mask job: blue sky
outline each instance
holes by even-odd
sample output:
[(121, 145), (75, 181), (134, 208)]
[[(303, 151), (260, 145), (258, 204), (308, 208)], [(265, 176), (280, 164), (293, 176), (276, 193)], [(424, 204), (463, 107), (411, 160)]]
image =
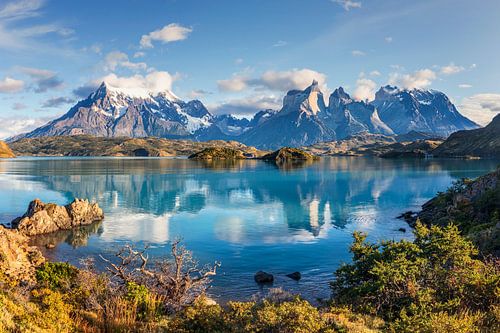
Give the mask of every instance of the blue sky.
[(254, 0), (236, 1), (218, 0), (96, 1), (24, 0), (12, 1), (0, 0), (0, 138), (30, 129), (67, 111), (74, 102), (84, 97), (99, 82), (105, 79), (119, 86), (143, 86), (152, 90), (170, 89), (182, 99), (199, 98), (214, 113), (231, 113), (249, 115), (263, 108), (279, 108), (283, 94), (289, 89), (306, 87), (313, 79), (318, 79), (326, 95), (340, 85), (358, 99), (371, 99), (377, 88), (388, 83), (408, 88), (429, 88), (445, 91), (462, 113), (485, 125), (500, 109), (500, 26), (500, 2), (496, 0), (471, 1), (461, 0)]

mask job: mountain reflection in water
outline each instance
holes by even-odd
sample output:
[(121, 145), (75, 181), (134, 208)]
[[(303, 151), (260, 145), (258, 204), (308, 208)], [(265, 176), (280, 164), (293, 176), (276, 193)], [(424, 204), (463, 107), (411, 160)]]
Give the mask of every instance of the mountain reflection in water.
[(299, 284), (278, 277), (275, 285), (287, 287), (311, 297), (324, 296), (328, 291), (327, 282), (338, 263), (349, 260), (348, 247), (351, 240), (350, 233), (355, 230), (367, 231), (372, 239), (396, 239), (412, 236), (396, 230), (407, 225), (394, 217), (411, 208), (415, 210), (438, 191), (444, 191), (454, 180), (464, 177), (475, 177), (494, 169), (499, 161), (477, 160), (391, 160), (371, 158), (339, 157), (323, 158), (319, 162), (281, 166), (255, 160), (208, 162), (183, 159), (83, 158), (24, 158), (0, 161), (0, 198), (4, 204), (0, 209), (0, 222), (6, 222), (24, 213), (29, 202), (36, 197), (64, 205), (76, 197), (97, 201), (105, 213), (105, 220), (100, 224), (85, 229), (42, 236), (38, 244), (60, 243), (55, 249), (46, 251), (53, 259), (76, 262), (79, 257), (114, 252), (121, 243), (132, 242), (151, 245), (152, 255), (162, 256), (168, 252), (168, 241), (180, 237), (202, 263), (222, 261), (221, 275), (215, 278), (214, 292), (238, 298), (247, 297), (259, 289), (252, 283), (252, 273), (264, 268), (276, 273), (300, 270), (304, 277)]

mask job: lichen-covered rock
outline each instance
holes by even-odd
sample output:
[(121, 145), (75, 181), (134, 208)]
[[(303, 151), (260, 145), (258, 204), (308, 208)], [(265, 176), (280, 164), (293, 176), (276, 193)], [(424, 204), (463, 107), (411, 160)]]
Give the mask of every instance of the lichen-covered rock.
[(7, 278), (17, 281), (34, 281), (35, 268), (42, 264), (45, 260), (42, 254), (36, 247), (28, 245), (28, 238), (16, 230), (8, 229), (0, 225), (0, 274), (5, 276)]
[(76, 199), (71, 203), (65, 206), (61, 206), (51, 203), (43, 203), (40, 199), (35, 199), (29, 205), (27, 212), (22, 216), (12, 221), (12, 226), (25, 235), (30, 236), (49, 233), (61, 230), (67, 230), (79, 226), (88, 225), (97, 221), (101, 221), (104, 217), (102, 209), (95, 203), (90, 203), (88, 200)]

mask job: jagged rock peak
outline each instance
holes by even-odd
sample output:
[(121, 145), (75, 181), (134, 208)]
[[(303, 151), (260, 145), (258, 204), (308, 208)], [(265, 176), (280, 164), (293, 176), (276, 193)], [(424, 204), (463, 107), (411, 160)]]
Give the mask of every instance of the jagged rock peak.
[(387, 85), (382, 87), (376, 92), (375, 99), (378, 100), (383, 100), (388, 98), (393, 95), (397, 94), (400, 90), (398, 87), (389, 85)]
[(310, 115), (315, 115), (320, 112), (324, 111), (326, 108), (324, 102), (323, 95), (316, 80), (313, 80), (312, 84), (304, 90), (292, 90), (288, 92), (283, 101), (283, 107), (281, 112), (284, 113), (296, 111), (304, 112)]
[(352, 102), (351, 96), (346, 92), (345, 91), (343, 87), (338, 87), (340, 88), (335, 89), (333, 93), (330, 96), (329, 101), (329, 105), (333, 105), (337, 106), (340, 104), (347, 104), (351, 102)]

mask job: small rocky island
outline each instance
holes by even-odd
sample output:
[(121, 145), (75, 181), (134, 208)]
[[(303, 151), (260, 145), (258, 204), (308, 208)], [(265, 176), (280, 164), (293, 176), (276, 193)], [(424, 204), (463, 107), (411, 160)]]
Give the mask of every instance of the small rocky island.
[(245, 159), (248, 157), (241, 151), (236, 149), (224, 147), (210, 147), (202, 150), (189, 156), (189, 159), (200, 160), (228, 160)]
[(75, 227), (89, 225), (95, 222), (103, 220), (104, 216), (103, 212), (97, 203), (91, 203), (87, 200), (77, 198), (68, 205), (62, 206), (52, 203), (44, 203), (38, 199), (33, 200), (29, 205), (27, 212), (21, 217), (14, 219), (11, 223), (12, 228), (17, 229), (22, 235), (31, 236), (45, 234), (61, 230), (68, 230)]
[(271, 153), (264, 155), (260, 159), (268, 161), (274, 161), (277, 163), (284, 163), (298, 161), (312, 161), (319, 160), (318, 156), (311, 154), (303, 150), (295, 148), (284, 147)]
[(0, 142), (0, 158), (12, 158), (16, 157), (15, 155), (10, 148), (5, 142), (1, 141)]

